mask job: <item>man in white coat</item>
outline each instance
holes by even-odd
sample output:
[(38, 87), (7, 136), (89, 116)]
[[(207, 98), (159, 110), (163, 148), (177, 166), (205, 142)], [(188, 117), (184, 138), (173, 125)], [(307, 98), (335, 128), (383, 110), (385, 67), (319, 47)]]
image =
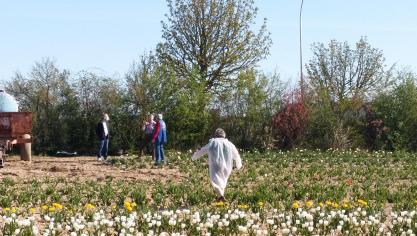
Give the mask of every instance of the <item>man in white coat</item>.
[(193, 154), (192, 159), (193, 161), (207, 153), (209, 158), (209, 172), (212, 184), (216, 193), (218, 196), (217, 201), (220, 202), (220, 201), (225, 202), (224, 193), (228, 179), (232, 171), (233, 167), (233, 161), (237, 162), (236, 163), (236, 168), (241, 170), (242, 162), (239, 154), (234, 144), (226, 139), (226, 135), (224, 129), (218, 128), (215, 132), (214, 138), (210, 139), (209, 143), (199, 150)]

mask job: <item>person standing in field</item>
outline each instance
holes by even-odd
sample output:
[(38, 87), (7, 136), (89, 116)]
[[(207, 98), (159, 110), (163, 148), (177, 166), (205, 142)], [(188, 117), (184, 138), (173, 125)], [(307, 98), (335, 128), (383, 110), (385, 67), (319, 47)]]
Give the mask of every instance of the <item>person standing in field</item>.
[(233, 167), (233, 162), (235, 162), (237, 170), (242, 168), (242, 162), (238, 151), (233, 143), (226, 139), (226, 134), (224, 130), (220, 128), (215, 130), (214, 138), (210, 139), (208, 144), (193, 154), (192, 159), (193, 161), (205, 154), (208, 154), (209, 164), (209, 174), (211, 179), (211, 183), (213, 187), (218, 198), (215, 200), (218, 202), (225, 202), (224, 194), (228, 179), (232, 171)]
[(167, 136), (166, 125), (164, 121), (163, 122), (163, 118), (162, 114), (158, 114), (157, 116), (157, 120), (154, 131), (152, 141), (153, 144), (154, 142), (155, 160), (155, 165), (159, 165), (163, 163), (165, 161), (164, 154), (164, 147), (163, 147), (167, 142)]
[(109, 134), (109, 129), (108, 125), (109, 117), (107, 113), (103, 113), (101, 121), (97, 123), (96, 129), (96, 133), (98, 137), (99, 141), (99, 147), (97, 155), (97, 158), (99, 161), (106, 160), (108, 155)]
[(144, 131), (145, 135), (144, 140), (140, 143), (139, 148), (139, 157), (142, 156), (144, 148), (147, 154), (152, 154), (152, 156), (154, 152), (153, 149), (153, 145), (152, 140), (155, 126), (156, 122), (154, 120), (154, 115), (149, 113), (148, 118), (143, 124), (142, 129)]

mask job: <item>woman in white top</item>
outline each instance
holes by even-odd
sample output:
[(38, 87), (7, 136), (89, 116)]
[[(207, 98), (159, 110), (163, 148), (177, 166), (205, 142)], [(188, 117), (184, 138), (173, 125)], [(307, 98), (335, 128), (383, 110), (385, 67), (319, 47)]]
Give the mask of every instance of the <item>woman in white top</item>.
[(224, 194), (228, 179), (232, 171), (233, 167), (233, 160), (236, 164), (236, 168), (241, 170), (242, 162), (239, 154), (234, 144), (226, 139), (226, 135), (224, 129), (218, 128), (215, 132), (215, 138), (210, 139), (209, 143), (199, 150), (193, 154), (192, 159), (194, 160), (198, 158), (207, 153), (209, 158), (209, 172), (212, 184), (216, 193), (218, 196), (217, 201), (225, 201)]

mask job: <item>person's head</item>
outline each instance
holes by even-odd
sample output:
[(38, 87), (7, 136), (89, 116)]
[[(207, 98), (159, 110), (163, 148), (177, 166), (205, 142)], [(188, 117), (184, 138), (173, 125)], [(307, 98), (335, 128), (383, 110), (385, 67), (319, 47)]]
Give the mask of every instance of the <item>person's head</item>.
[(222, 128), (218, 128), (215, 130), (214, 137), (217, 138), (226, 138), (226, 134), (224, 130)]
[(148, 117), (148, 122), (152, 122), (154, 119), (154, 115), (153, 114), (149, 114)]
[(163, 118), (163, 116), (160, 112), (157, 116), (157, 120), (162, 120)]
[(109, 121), (109, 117), (107, 113), (103, 113), (102, 116), (102, 120), (105, 121)]

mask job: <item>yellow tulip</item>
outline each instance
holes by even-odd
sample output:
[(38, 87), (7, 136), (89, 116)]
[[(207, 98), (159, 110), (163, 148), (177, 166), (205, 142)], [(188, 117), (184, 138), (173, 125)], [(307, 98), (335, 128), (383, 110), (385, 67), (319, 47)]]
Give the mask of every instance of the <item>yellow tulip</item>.
[(86, 209), (89, 210), (96, 208), (95, 207), (93, 204), (89, 203), (88, 202), (85, 206)]
[(225, 203), (221, 201), (213, 203), (213, 206), (221, 207), (225, 205)]
[(57, 203), (53, 203), (52, 206), (55, 207), (55, 208), (60, 210), (64, 208), (63, 207), (61, 204)]
[(361, 206), (366, 206), (369, 204), (367, 202), (361, 199), (359, 199), (358, 202)]
[(294, 202), (292, 205), (292, 208), (297, 209), (299, 208), (299, 203), (298, 202)]
[(131, 204), (131, 202), (127, 201), (124, 202), (124, 207), (127, 208), (132, 207)]
[(238, 208), (242, 209), (246, 209), (250, 207), (249, 206), (245, 204), (240, 204), (242, 205), (238, 205)]

